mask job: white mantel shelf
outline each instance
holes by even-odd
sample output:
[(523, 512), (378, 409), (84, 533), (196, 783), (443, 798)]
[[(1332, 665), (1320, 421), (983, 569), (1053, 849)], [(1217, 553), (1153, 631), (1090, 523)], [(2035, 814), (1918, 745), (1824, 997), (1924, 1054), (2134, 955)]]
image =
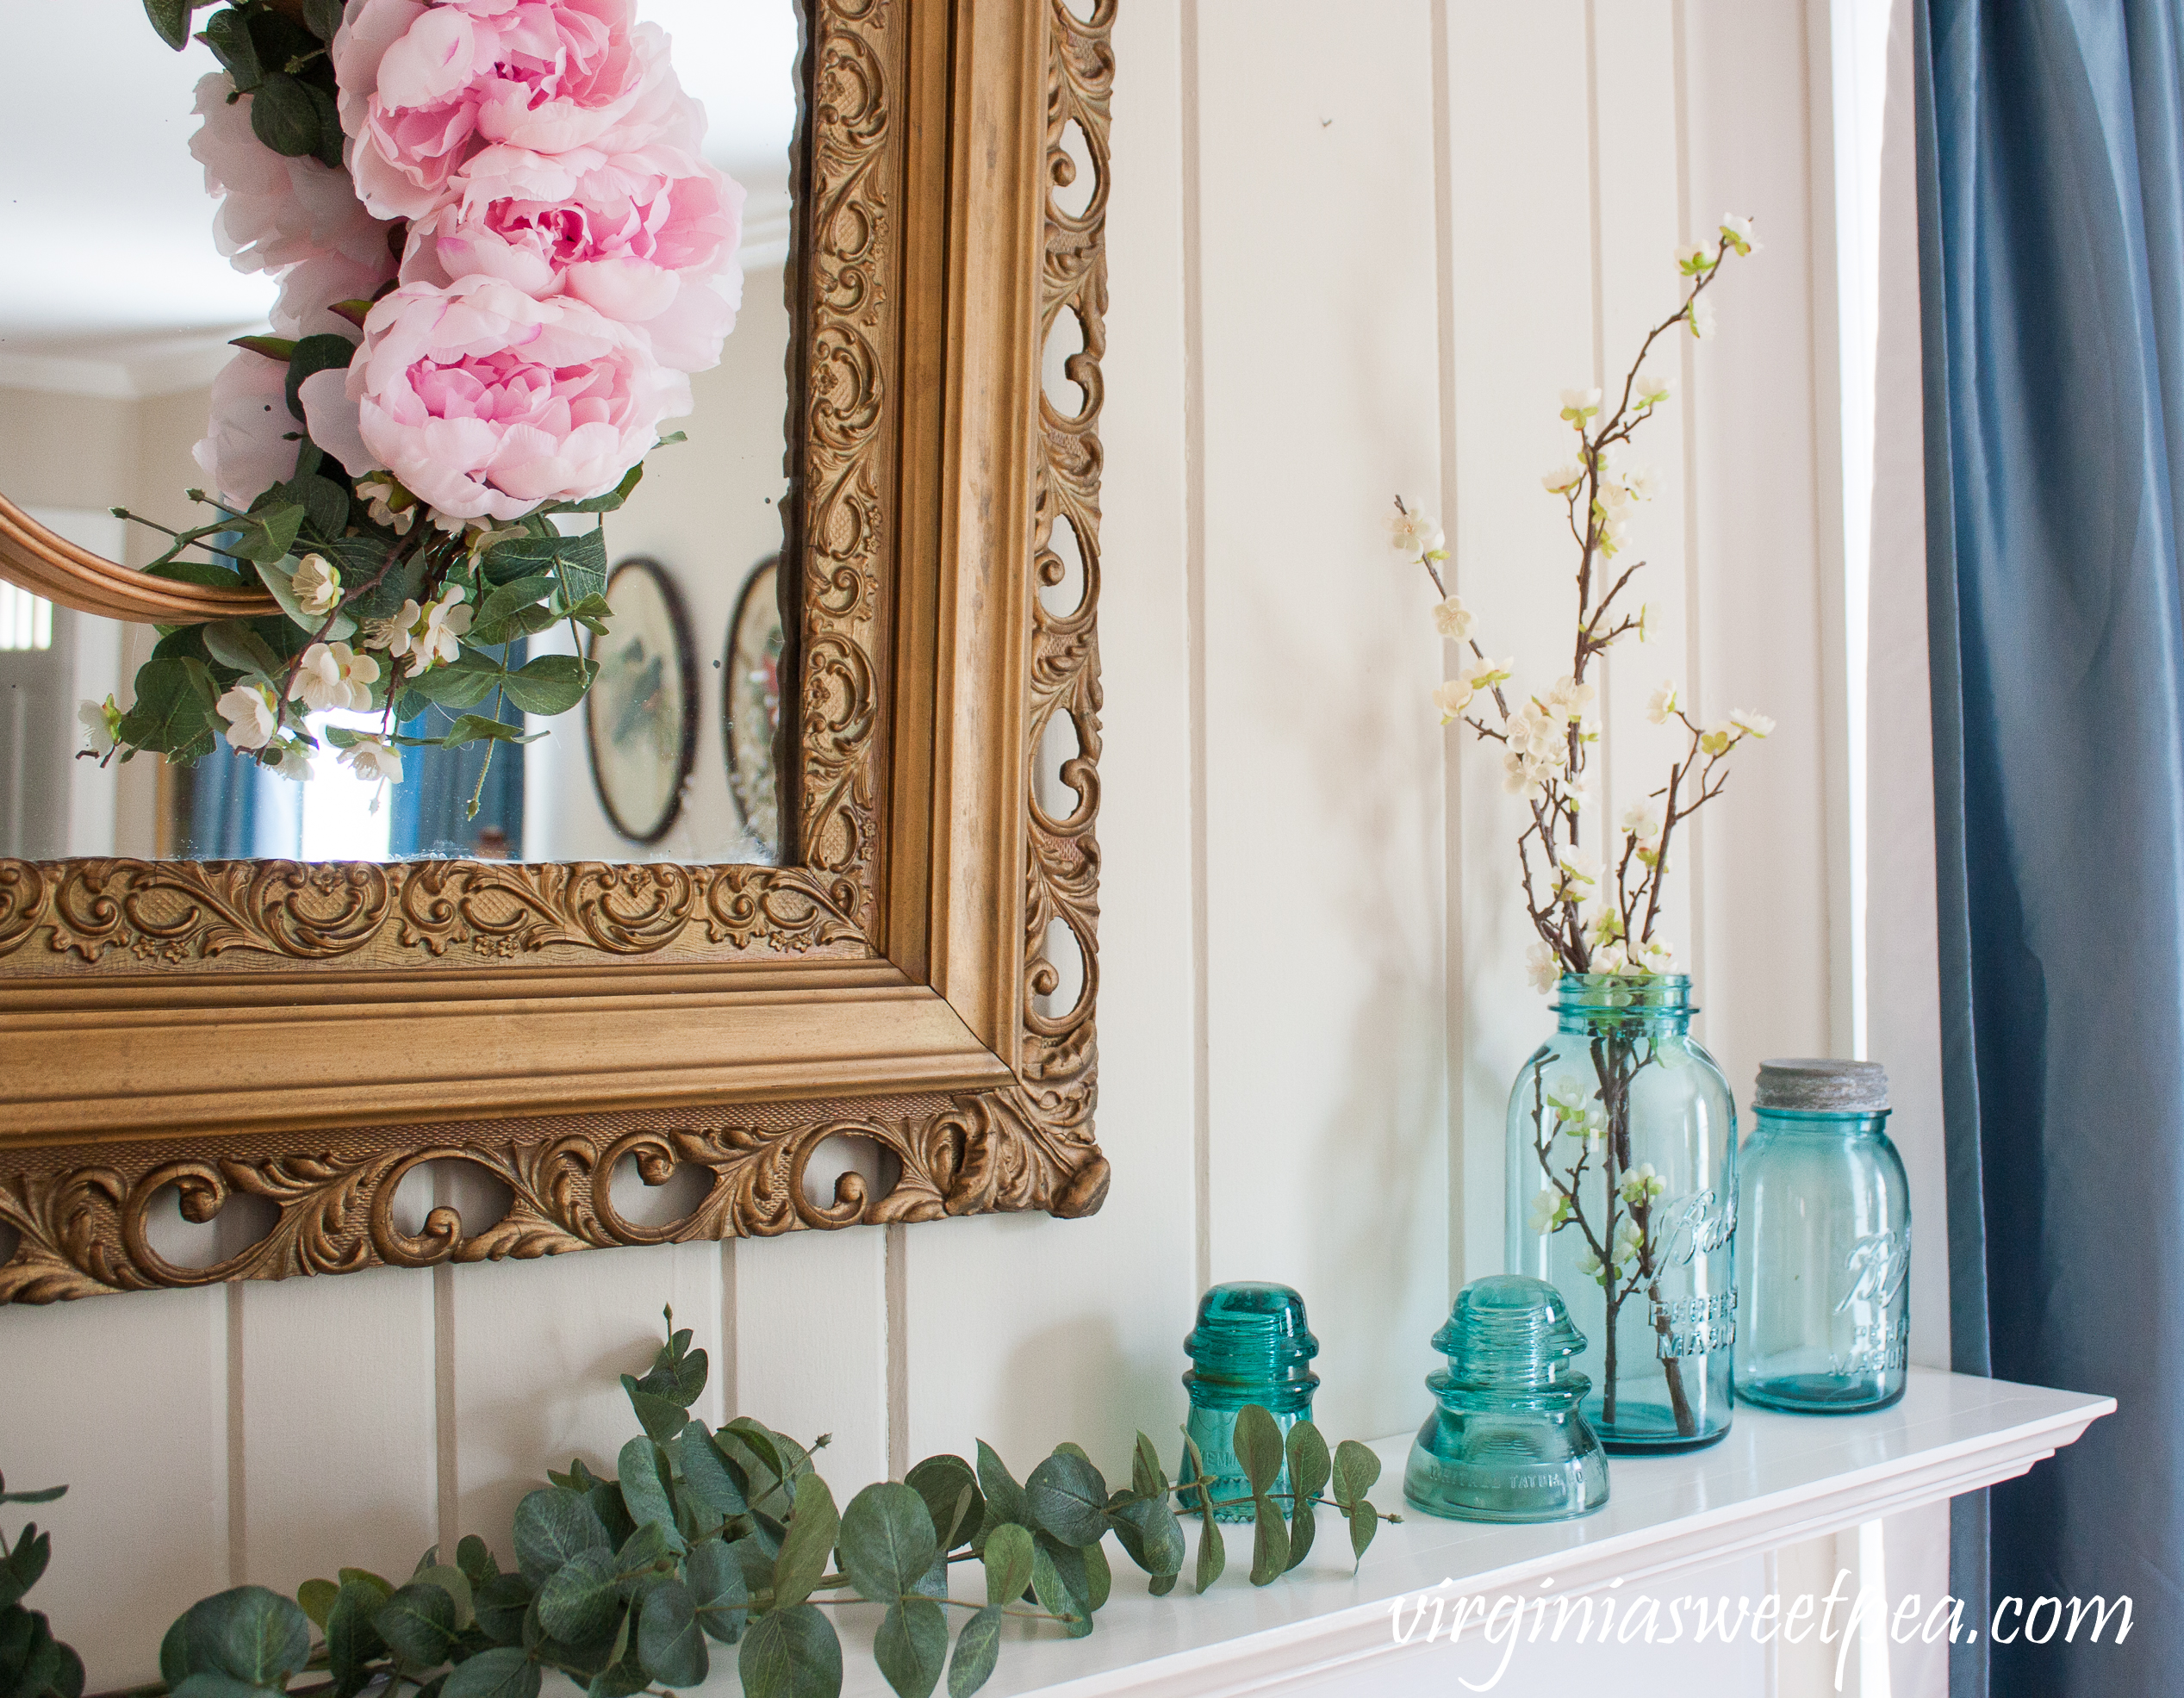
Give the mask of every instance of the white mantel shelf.
[[(1403, 1525), (1384, 1527), (1359, 1573), (1349, 1572), (1346, 1528), (1328, 1512), (1307, 1564), (1268, 1589), (1248, 1584), (1249, 1528), (1230, 1530), (1229, 1571), (1207, 1597), (1192, 1596), (1189, 1578), (1167, 1599), (1149, 1597), (1141, 1572), (1110, 1545), (1117, 1583), (1093, 1634), (1081, 1641), (1030, 1635), (1006, 1644), (987, 1694), (1084, 1698), (1129, 1692), (1137, 1698), (1219, 1698), (1316, 1682), (1393, 1651), (1390, 1603), (1450, 1580), (1456, 1594), (1534, 1589), (1552, 1577), (1558, 1596), (1696, 1571), (1738, 1555), (1803, 1540), (2009, 1479), (2075, 1440), (2092, 1421), (2115, 1409), (2112, 1399), (1913, 1369), (1906, 1396), (1895, 1409), (1861, 1417), (1795, 1417), (1742, 1406), (1722, 1443), (1693, 1456), (1611, 1462), (1611, 1502), (1590, 1518), (1546, 1526), (1507, 1527), (1435, 1520), (1408, 1512)], [(887, 1693), (868, 1653), (877, 1609), (836, 1612), (844, 1640), (845, 1695)], [(1399, 1509), (1408, 1434), (1374, 1445), (1384, 1465), (1374, 1500), (1384, 1509)], [(730, 1654), (706, 1691), (732, 1691)], [(1198, 1528), (1185, 1523), (1194, 1558)]]

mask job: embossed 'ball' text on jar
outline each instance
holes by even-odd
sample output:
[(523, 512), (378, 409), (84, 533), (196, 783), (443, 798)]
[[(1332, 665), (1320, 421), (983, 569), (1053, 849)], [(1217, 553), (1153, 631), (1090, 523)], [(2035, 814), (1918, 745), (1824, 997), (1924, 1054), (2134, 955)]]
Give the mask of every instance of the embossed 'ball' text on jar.
[(1577, 1365), (1594, 1383), (1582, 1409), (1610, 1454), (1646, 1455), (1696, 1449), (1718, 1441), (1729, 1428), (1738, 1303), (1733, 1248), (1738, 1198), (1734, 1095), (1716, 1062), (1690, 1036), (1689, 980), (1683, 975), (1565, 974), (1555, 995), (1556, 1031), (1523, 1066), (1512, 1089), (1508, 1117), (1508, 1268), (1552, 1283), (1590, 1342)]

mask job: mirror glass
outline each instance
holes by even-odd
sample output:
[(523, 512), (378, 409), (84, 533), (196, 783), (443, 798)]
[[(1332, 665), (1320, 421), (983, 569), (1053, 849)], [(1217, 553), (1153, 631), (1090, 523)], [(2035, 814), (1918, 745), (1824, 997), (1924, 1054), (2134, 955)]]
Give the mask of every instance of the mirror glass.
[[(379, 717), (333, 708), (312, 715), (320, 744), (306, 780), (284, 777), (221, 743), (192, 767), (141, 754), (127, 763), (85, 759), (84, 701), (130, 706), (133, 681), (161, 633), (72, 612), (0, 583), (0, 855), (36, 859), (119, 855), (144, 858), (382, 861), (437, 857), (772, 862), (781, 855), (775, 795), (781, 619), (775, 565), (781, 546), (790, 315), (783, 300), (797, 109), (798, 0), (633, 0), (636, 17), (667, 32), (675, 76), (706, 110), (705, 157), (744, 190), (737, 258), (712, 286), (740, 302), (719, 364), (692, 376), (693, 411), (661, 426), (688, 438), (651, 452), (642, 483), (617, 513), (555, 519), (564, 532), (604, 525), (612, 615), (601, 636), (560, 624), (522, 639), (520, 658), (586, 652), (602, 668), (593, 697), (568, 713), (526, 718), (532, 743), (403, 749), (400, 781), (358, 775), (325, 732), (379, 728)], [(202, 81), (221, 67), (202, 40), (176, 54), (155, 36), (137, 4), (9, 7), (9, 68), (0, 72), (0, 183), (16, 228), (39, 237), (0, 244), (0, 490), (59, 534), (109, 558), (143, 566), (166, 545), (156, 531), (113, 516), (116, 506), (176, 528), (206, 521), (183, 492), (208, 482), (195, 450), (212, 432), (213, 380), (235, 356), (232, 339), (269, 331), (279, 279), (232, 266), (216, 243), (204, 168), (192, 155)], [(51, 67), (98, 65), (101, 99), (84, 103), (81, 82)], [(438, 706), (400, 730), (429, 737), (451, 712)]]

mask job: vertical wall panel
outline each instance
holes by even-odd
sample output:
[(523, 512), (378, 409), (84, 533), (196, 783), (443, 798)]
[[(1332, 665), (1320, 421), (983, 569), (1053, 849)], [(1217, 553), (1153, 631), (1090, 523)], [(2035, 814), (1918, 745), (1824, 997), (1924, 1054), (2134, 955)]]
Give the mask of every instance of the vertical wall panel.
[[(246, 1285), (240, 1289), (240, 1400), (245, 1476), (241, 1490), (243, 1579), (291, 1595), (303, 1580), (358, 1565), (395, 1579), (411, 1571), (419, 1556), (439, 1539), (433, 1280), (408, 1270), (389, 1269), (339, 1278)], [(338, 1521), (325, 1514), (329, 1502), (343, 1506)]]
[[(583, 1253), (534, 1261), (477, 1265), (455, 1269), (439, 1347), (442, 1372), (451, 1377), (456, 1533), (479, 1533), (509, 1562), (508, 1531), (517, 1502), (576, 1455), (608, 1472), (622, 1444), (638, 1431), (618, 1375), (644, 1372), (662, 1337), (662, 1307), (669, 1303), (717, 1364), (721, 1356), (721, 1247), (700, 1244)], [(719, 1372), (694, 1412), (715, 1425), (721, 1418)]]
[(1440, 672), (1428, 592), (1387, 549), (1384, 519), (1397, 488), (1430, 494), (1439, 457), (1430, 7), (1422, 0), (1371, 8), (1372, 28), (1337, 28), (1312, 0), (1223, 0), (1201, 10), (1201, 251), (1204, 282), (1206, 741), (1213, 1278), (1283, 1279), (1305, 1291), (1324, 1345), (1322, 1412), (1335, 1428), (1382, 1430), (1410, 1419), (1418, 1398), (1416, 1358), (1386, 1342), (1428, 1336), (1447, 1306), (1441, 737), (1428, 698)]
[[(1454, 288), (1447, 380), (1453, 385), (1452, 550), (1459, 592), (1478, 617), (1478, 641), (1494, 659), (1515, 657), (1517, 690), (1541, 691), (1569, 669), (1572, 549), (1564, 504), (1542, 488), (1542, 475), (1572, 458), (1572, 432), (1559, 419), (1559, 389), (1589, 385), (1595, 370), (1585, 7), (1581, 0), (1509, 7), (1493, 0), (1451, 0), (1448, 35), (1450, 248)], [(1504, 794), (1498, 749), (1452, 732), (1461, 824), (1450, 869), (1460, 906), (1465, 1045), (1457, 1085), (1464, 1105), (1463, 1273), (1472, 1278), (1503, 1267), (1503, 1120), (1511, 1080), (1552, 1020), (1544, 999), (1524, 989), (1524, 955), (1535, 938), (1523, 912), (1514, 846), (1528, 819), (1521, 803)]]
[(887, 1234), (883, 1228), (856, 1228), (839, 1234), (796, 1234), (738, 1245), (736, 1284), (736, 1409), (728, 1413), (750, 1415), (809, 1445), (823, 1431), (833, 1438), (819, 1465), (842, 1502), (863, 1484), (888, 1476), (888, 1346), (886, 1277)]
[(227, 1296), (222, 1290), (137, 1294), (40, 1309), (0, 1309), (0, 1467), (16, 1490), (67, 1484), (64, 1500), (28, 1509), (9, 1505), (4, 1525), (11, 1534), (28, 1519), (53, 1533), (53, 1563), (28, 1602), (51, 1617), (56, 1634), (84, 1655), (91, 1691), (157, 1678), (158, 1643), (168, 1623), (198, 1598), (230, 1584), (227, 1502)]

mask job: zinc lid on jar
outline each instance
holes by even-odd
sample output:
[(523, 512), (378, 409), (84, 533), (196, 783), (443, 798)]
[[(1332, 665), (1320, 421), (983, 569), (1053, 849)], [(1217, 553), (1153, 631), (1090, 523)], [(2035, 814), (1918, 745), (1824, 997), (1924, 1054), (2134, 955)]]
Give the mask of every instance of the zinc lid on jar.
[(1795, 1113), (1855, 1114), (1886, 1113), (1890, 1108), (1885, 1069), (1880, 1063), (1820, 1058), (1790, 1058), (1763, 1061), (1759, 1067), (1753, 1100), (1755, 1110), (1774, 1110)]
[(1432, 1347), (1447, 1359), (1447, 1371), (1429, 1376), (1428, 1385), (1438, 1391), (1444, 1384), (1484, 1390), (1523, 1390), (1568, 1384), (1580, 1396), (1590, 1383), (1567, 1365), (1586, 1348), (1586, 1339), (1571, 1321), (1564, 1300), (1552, 1284), (1528, 1276), (1502, 1273), (1477, 1279), (1461, 1291), (1449, 1318), (1433, 1337)]
[(1307, 1326), (1304, 1299), (1293, 1288), (1274, 1283), (1236, 1282), (1211, 1286), (1201, 1297), (1195, 1327), (1183, 1342), (1194, 1369), (1185, 1378), (1247, 1388), (1286, 1384), (1316, 1386), (1319, 1380), (1308, 1365), (1321, 1347)]

